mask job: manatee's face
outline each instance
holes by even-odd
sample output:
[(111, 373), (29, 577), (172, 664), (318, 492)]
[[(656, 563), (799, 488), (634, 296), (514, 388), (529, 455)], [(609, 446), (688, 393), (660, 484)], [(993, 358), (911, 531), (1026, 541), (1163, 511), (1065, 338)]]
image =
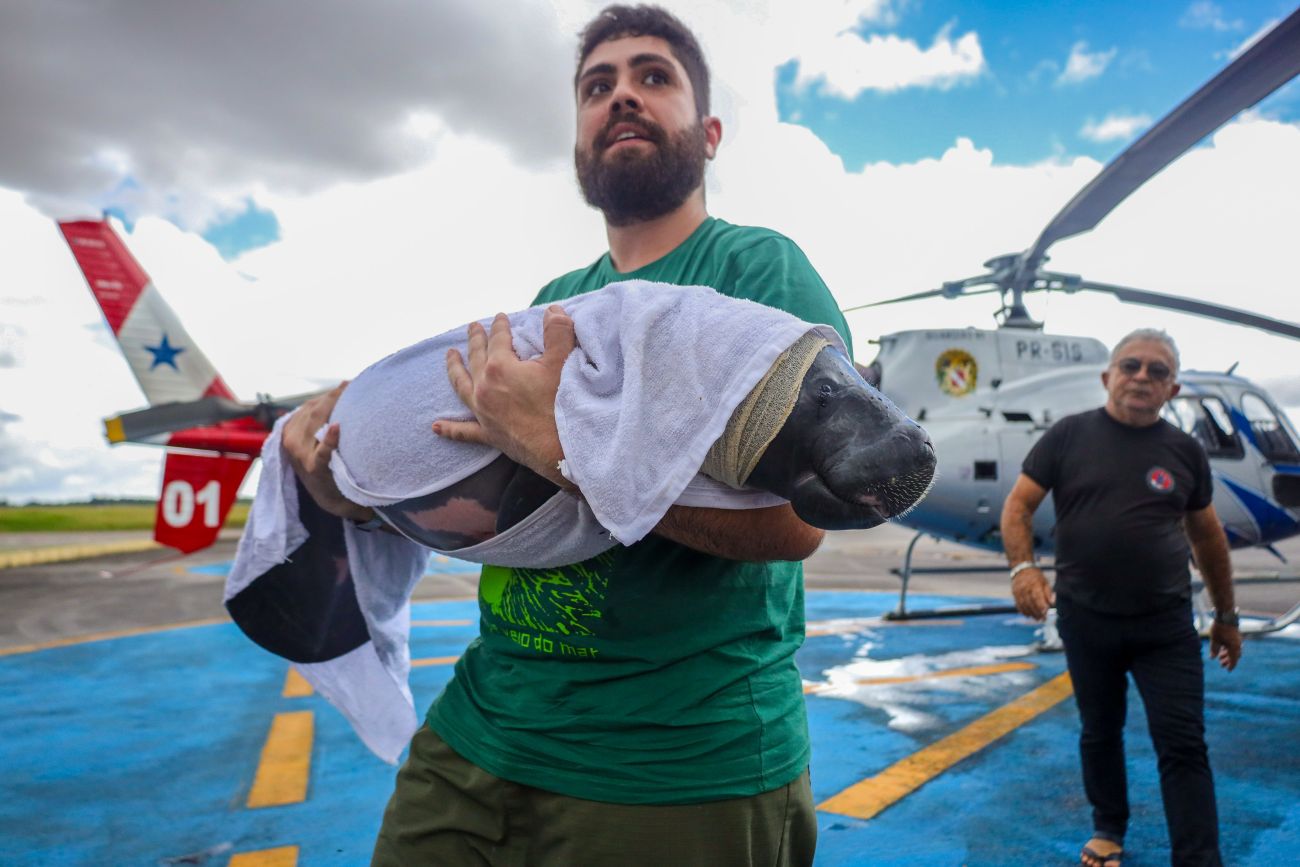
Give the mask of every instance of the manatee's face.
[(926, 493), (935, 472), (936, 456), (928, 435), (881, 393), (863, 380), (843, 353), (828, 347), (820, 352), (805, 377), (794, 410), (761, 459), (747, 483), (789, 498), (797, 515), (808, 524), (825, 529), (869, 528), (906, 511)]

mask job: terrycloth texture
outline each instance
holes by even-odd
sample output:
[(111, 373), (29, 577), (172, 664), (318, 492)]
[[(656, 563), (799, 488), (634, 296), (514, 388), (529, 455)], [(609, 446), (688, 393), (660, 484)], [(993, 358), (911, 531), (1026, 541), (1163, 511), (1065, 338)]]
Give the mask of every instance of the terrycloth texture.
[[(583, 490), (583, 499), (561, 491), (517, 526), (484, 543), (443, 553), (480, 562), (541, 567), (585, 559), (621, 541), (632, 542), (649, 532), (672, 503), (751, 509), (784, 501), (763, 491), (735, 490), (695, 472), (737, 406), (784, 351), (810, 331), (842, 348), (835, 331), (751, 302), (726, 298), (707, 288), (629, 282), (564, 302), (575, 323), (580, 346), (566, 362), (556, 403), (557, 424), (566, 456), (564, 473)], [(330, 466), (346, 497), (371, 506), (390, 505), (446, 487), (493, 461), (496, 450), (436, 438), (429, 429), (434, 419), (469, 417), (446, 381), (444, 356), (451, 345), (465, 352), (463, 328), (391, 355), (358, 376), (344, 393), (331, 420), (342, 422), (341, 445)], [(427, 566), (428, 549), (388, 532), (365, 533), (340, 520), (351, 577), (370, 640), (333, 660), (296, 666), (311, 684), (344, 714), (368, 748), (394, 764), (418, 725), (409, 688), (409, 597)], [(277, 423), (263, 448), (264, 465), (256, 497), (224, 592), (227, 601), (311, 541), (298, 518), (298, 486), (280, 448), (284, 418)], [(541, 306), (510, 317), (518, 355), (534, 358), (542, 351)]]
[[(811, 325), (777, 309), (720, 295), (711, 289), (629, 281), (569, 300), (563, 305), (574, 321), (579, 348), (566, 360), (555, 404), (557, 428), (565, 456), (562, 471), (584, 494), (567, 508), (588, 509), (617, 542), (631, 544), (647, 534), (685, 490), (734, 410), (783, 352), (810, 331), (843, 348), (841, 340), (831, 327)], [(384, 506), (442, 489), (489, 464), (500, 453), (486, 446), (441, 440), (429, 432), (434, 420), (471, 417), (445, 377), (445, 354), (452, 346), (466, 353), (465, 329), (458, 328), (395, 353), (367, 369), (346, 389), (331, 418), (341, 424), (341, 443), (330, 465), (345, 497), (367, 506)], [(542, 306), (510, 316), (515, 351), (525, 360), (542, 354)], [(450, 555), (497, 565), (532, 565), (504, 534), (469, 551), (447, 551)], [(723, 496), (692, 505), (726, 505)]]

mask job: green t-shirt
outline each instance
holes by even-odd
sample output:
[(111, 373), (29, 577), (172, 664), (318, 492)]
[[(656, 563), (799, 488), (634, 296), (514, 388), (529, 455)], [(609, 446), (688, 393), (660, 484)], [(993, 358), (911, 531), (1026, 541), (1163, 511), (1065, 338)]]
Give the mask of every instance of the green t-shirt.
[[(428, 711), (428, 724), (459, 754), (492, 774), (515, 782), (574, 797), (625, 804), (680, 804), (755, 795), (787, 784), (807, 767), (810, 749), (801, 680), (793, 658), (804, 637), (803, 570), (798, 562), (741, 563), (700, 553), (652, 534), (632, 546), (617, 547), (581, 564), (544, 570), (485, 567), (480, 580), (481, 633), (458, 661), (453, 679)], [(534, 304), (560, 301), (619, 280), (636, 278), (683, 285), (701, 285), (780, 308), (810, 322), (834, 326), (849, 345), (849, 331), (827, 287), (795, 244), (775, 231), (733, 225), (710, 218), (672, 253), (632, 273), (616, 273), (607, 254), (588, 267), (568, 274), (543, 287)]]

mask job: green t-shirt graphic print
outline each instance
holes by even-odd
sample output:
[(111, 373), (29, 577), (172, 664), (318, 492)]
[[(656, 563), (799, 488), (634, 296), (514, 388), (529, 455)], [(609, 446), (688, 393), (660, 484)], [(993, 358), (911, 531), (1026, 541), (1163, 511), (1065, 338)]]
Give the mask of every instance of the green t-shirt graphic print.
[[(793, 658), (804, 637), (803, 571), (797, 562), (742, 563), (700, 553), (652, 534), (634, 545), (616, 547), (584, 563), (554, 569), (484, 568), (480, 582), (481, 633), (457, 663), (454, 677), (427, 713), (430, 727), (465, 758), (504, 779), (579, 798), (618, 803), (689, 803), (752, 795), (786, 785), (808, 766), (809, 743), (801, 680)], [(781, 308), (807, 321), (833, 326), (851, 346), (848, 330), (826, 286), (794, 243), (775, 232), (708, 219), (678, 248), (650, 265), (624, 275), (615, 271), (608, 255), (545, 286), (533, 303), (557, 302), (626, 278), (711, 287), (722, 293)]]

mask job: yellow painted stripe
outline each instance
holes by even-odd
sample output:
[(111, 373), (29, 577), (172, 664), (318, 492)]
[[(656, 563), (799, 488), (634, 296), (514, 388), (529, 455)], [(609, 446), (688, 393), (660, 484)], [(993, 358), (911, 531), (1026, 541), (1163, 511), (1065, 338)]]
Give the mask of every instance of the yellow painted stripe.
[(955, 764), (1068, 698), (1073, 691), (1068, 673), (1063, 673), (1028, 693), (993, 711), (958, 731), (898, 762), (876, 775), (853, 785), (818, 805), (818, 810), (864, 819), (870, 819)]
[(94, 544), (50, 546), (31, 549), (0, 551), (0, 569), (5, 569), (92, 558), (114, 554), (133, 553), (162, 548), (151, 539), (131, 539)]
[(295, 668), (290, 667), (287, 673), (281, 697), (292, 698), (307, 697), (313, 695), (313, 687)]
[(299, 846), (286, 846), (270, 849), (234, 854), (229, 862), (228, 867), (296, 867), (298, 862)]
[(458, 660), (459, 656), (446, 656), (444, 657), (437, 657), (417, 659), (412, 659), (411, 664), (412, 668), (432, 666), (438, 665), (453, 664)]
[(227, 618), (212, 618), (150, 627), (142, 627), (94, 633), (81, 636), (50, 640), (43, 642), (0, 648), (0, 657), (34, 652), (67, 646), (181, 629), (231, 623)]
[(471, 625), (474, 621), (467, 619), (450, 619), (446, 620), (413, 620), (410, 626), (431, 627), (447, 627)]
[(963, 667), (932, 671), (917, 675), (868, 678), (858, 679), (855, 683), (863, 685), (894, 684), (923, 680), (956, 677), (987, 676), (1009, 672), (1029, 670), (1036, 667), (1034, 663), (1026, 662), (1005, 663)]
[[(859, 679), (853, 682), (862, 685), (872, 685), (895, 684), (931, 679), (954, 677), (989, 676), (1014, 671), (1030, 670), (1036, 667), (1035, 663), (1025, 662), (1003, 663), (938, 670), (910, 676), (895, 676)], [(831, 687), (828, 683), (805, 684), (803, 691), (807, 694), (825, 691)]]
[(247, 801), (248, 808), (255, 808), (299, 803), (305, 800), (309, 778), (314, 727), (313, 711), (279, 713), (274, 718), (261, 754), (259, 765)]

